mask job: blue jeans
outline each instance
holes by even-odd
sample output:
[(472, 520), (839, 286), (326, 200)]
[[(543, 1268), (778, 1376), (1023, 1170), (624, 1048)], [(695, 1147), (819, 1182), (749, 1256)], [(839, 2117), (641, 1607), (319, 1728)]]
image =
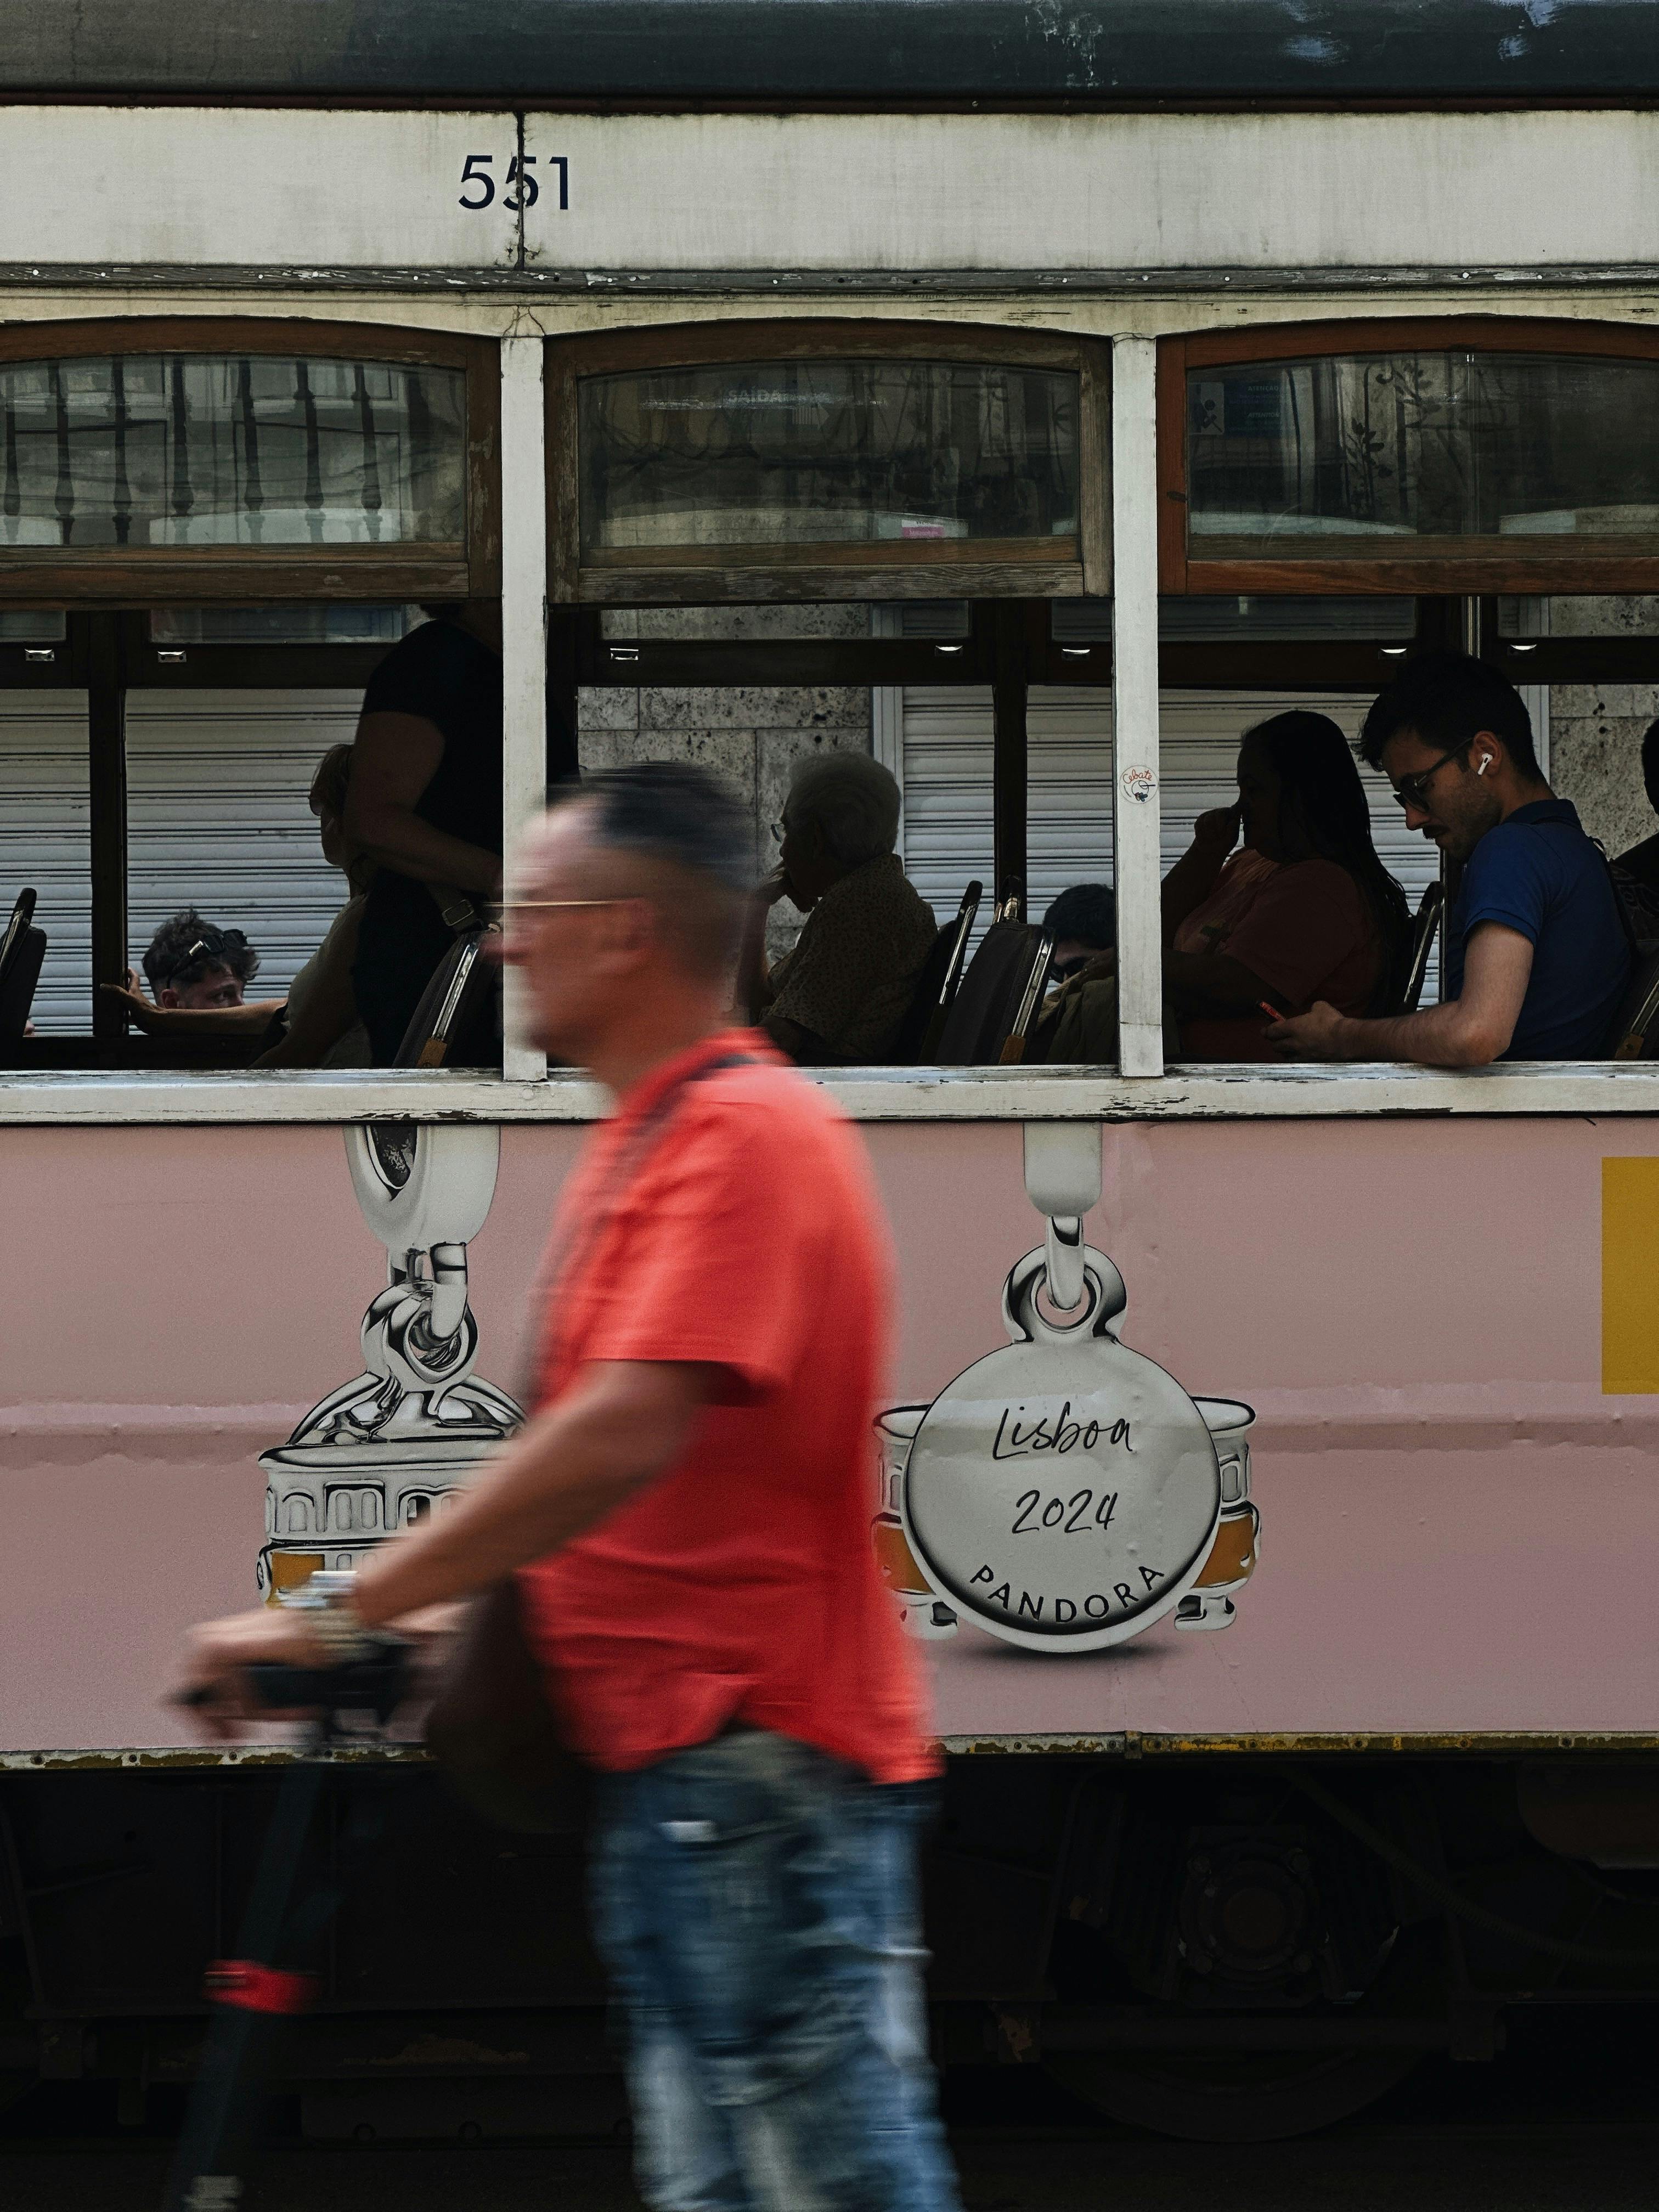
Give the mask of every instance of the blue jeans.
[(933, 1785), (874, 1785), (852, 1767), (777, 1734), (741, 1729), (601, 1784), (593, 1864), (597, 1937), (626, 2012), (639, 2188), (656, 2212), (957, 2212), (958, 2201), (927, 2056), (916, 1869), (918, 1833), (932, 1813)]

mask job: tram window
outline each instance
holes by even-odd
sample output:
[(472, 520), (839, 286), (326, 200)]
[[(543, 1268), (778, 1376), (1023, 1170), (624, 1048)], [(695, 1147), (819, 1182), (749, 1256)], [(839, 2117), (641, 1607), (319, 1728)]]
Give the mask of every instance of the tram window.
[(465, 378), (463, 370), (425, 365), (272, 356), (135, 356), (35, 361), (0, 366), (0, 549), (144, 547), (283, 547), (460, 543), (465, 523)]
[(63, 611), (42, 611), (29, 610), (0, 610), (0, 644), (53, 644), (64, 641), (66, 636), (66, 617)]
[(857, 603), (841, 602), (787, 602), (775, 605), (733, 605), (604, 609), (601, 617), (601, 637), (606, 643), (645, 641), (678, 642), (727, 641), (756, 644), (861, 637), (870, 635), (869, 609)]
[[(1159, 599), (1158, 633), (1164, 641), (1217, 642), (1359, 639), (1369, 641), (1410, 640), (1414, 634), (1415, 606), (1411, 597), (1290, 597), (1268, 595), (1180, 597), (1165, 595)], [(1108, 598), (1054, 601), (1050, 606), (1051, 635), (1057, 644), (1111, 642), (1112, 602)]]
[(1160, 574), (1165, 591), (1579, 592), (1622, 580), (1643, 583), (1659, 551), (1659, 354), (1650, 333), (1612, 325), (1467, 319), (1171, 337), (1160, 345)]
[(228, 644), (394, 644), (424, 618), (418, 607), (296, 603), (258, 607), (193, 607), (151, 610), (148, 617), (148, 637), (152, 645)]
[(1188, 372), (1188, 546), (1195, 560), (1304, 556), (1316, 545), (1321, 558), (1384, 557), (1404, 541), (1489, 541), (1493, 549), (1612, 552), (1659, 544), (1659, 362), (1472, 351), (1458, 348), (1201, 367)]
[(579, 386), (580, 540), (584, 564), (728, 557), (747, 548), (830, 554), (834, 549), (877, 545), (888, 549), (1036, 543), (1041, 558), (1074, 557), (1079, 526), (1079, 380), (1076, 374), (952, 361), (827, 359), (721, 364), (583, 379)]
[(1528, 640), (1541, 637), (1659, 637), (1659, 594), (1584, 594), (1498, 599), (1498, 635), (1506, 640)]

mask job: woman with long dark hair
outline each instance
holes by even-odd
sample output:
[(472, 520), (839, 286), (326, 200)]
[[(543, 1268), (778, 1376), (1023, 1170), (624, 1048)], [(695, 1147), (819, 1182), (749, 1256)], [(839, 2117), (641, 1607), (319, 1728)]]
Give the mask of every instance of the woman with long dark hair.
[(1412, 929), (1406, 896), (1376, 854), (1363, 783), (1346, 738), (1328, 716), (1294, 709), (1272, 717), (1245, 732), (1237, 763), (1238, 802), (1199, 817), (1191, 847), (1163, 886), (1165, 990), (1180, 1023), (1182, 1057), (1197, 1061), (1277, 1059), (1266, 1044), (1264, 1004), (1299, 1013), (1320, 998), (1355, 1016), (1385, 1012), (1402, 981)]

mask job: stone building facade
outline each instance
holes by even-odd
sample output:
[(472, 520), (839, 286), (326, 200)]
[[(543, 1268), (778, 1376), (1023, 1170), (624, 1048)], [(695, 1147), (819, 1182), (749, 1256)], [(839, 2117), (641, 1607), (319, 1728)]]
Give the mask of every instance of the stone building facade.
[[(793, 770), (801, 758), (827, 749), (871, 750), (872, 694), (866, 687), (699, 686), (696, 687), (584, 688), (579, 699), (579, 744), (583, 768), (591, 770), (653, 760), (688, 760), (712, 768), (731, 780), (752, 808), (757, 854), (763, 872), (772, 866), (777, 848), (775, 835)], [(699, 608), (607, 611), (604, 621), (606, 641), (722, 639), (757, 640), (867, 635), (870, 613), (863, 605), (811, 605), (775, 607)], [(802, 918), (786, 900), (775, 908), (768, 950), (775, 958), (798, 935)]]
[[(1589, 831), (1615, 855), (1659, 830), (1659, 823), (1645, 794), (1640, 759), (1643, 733), (1659, 714), (1659, 685), (1623, 684), (1554, 685), (1551, 688), (1550, 713), (1552, 780), (1559, 794), (1573, 800)], [(1555, 598), (1546, 602), (1548, 634), (1557, 636), (1652, 636), (1659, 634), (1659, 594), (1620, 597)]]

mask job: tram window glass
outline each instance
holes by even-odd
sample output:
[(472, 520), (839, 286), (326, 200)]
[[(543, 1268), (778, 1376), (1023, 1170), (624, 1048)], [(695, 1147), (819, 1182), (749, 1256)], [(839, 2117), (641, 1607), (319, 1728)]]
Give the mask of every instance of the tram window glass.
[(1529, 639), (1541, 637), (1659, 637), (1659, 593), (1610, 594), (1595, 593), (1540, 597), (1500, 597), (1498, 603), (1498, 635), (1504, 639)]
[(43, 611), (30, 610), (0, 610), (0, 644), (53, 644), (64, 641), (66, 635), (66, 617), (63, 611)]
[(1583, 555), (1659, 550), (1659, 361), (1428, 348), (1190, 367), (1186, 380), (1188, 549), (1193, 560), (1386, 559), (1407, 548), (1462, 547), (1479, 540), (1492, 555)]
[(459, 369), (392, 362), (260, 356), (135, 356), (35, 361), (0, 366), (0, 548), (286, 547), (460, 543), (465, 532), (465, 376)]
[(754, 644), (854, 637), (869, 635), (868, 609), (848, 602), (800, 602), (769, 605), (739, 605), (607, 608), (601, 614), (601, 635), (605, 641), (726, 641)]
[(154, 645), (226, 644), (393, 644), (424, 619), (418, 607), (295, 603), (259, 607), (198, 607), (153, 609), (148, 616), (148, 637)]
[[(1164, 596), (1159, 598), (1158, 631), (1162, 641), (1202, 642), (1297, 641), (1358, 638), (1372, 641), (1411, 640), (1415, 624), (1414, 601), (1409, 597)], [(1111, 642), (1112, 602), (1108, 598), (1053, 601), (1050, 610), (1051, 635), (1058, 644)]]
[(718, 364), (583, 379), (579, 386), (580, 538), (583, 563), (728, 556), (740, 548), (799, 550), (864, 545), (892, 548), (1038, 542), (1041, 557), (1073, 556), (1079, 526), (1079, 384), (1076, 374), (956, 361), (823, 359)]

